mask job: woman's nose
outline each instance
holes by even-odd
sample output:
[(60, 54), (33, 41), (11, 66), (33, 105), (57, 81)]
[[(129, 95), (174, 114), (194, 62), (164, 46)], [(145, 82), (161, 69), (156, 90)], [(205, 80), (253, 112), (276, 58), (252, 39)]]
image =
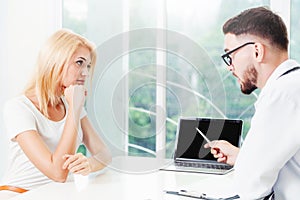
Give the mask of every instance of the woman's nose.
[(82, 69), (81, 74), (83, 76), (88, 76), (89, 74), (89, 72), (87, 66), (86, 66)]

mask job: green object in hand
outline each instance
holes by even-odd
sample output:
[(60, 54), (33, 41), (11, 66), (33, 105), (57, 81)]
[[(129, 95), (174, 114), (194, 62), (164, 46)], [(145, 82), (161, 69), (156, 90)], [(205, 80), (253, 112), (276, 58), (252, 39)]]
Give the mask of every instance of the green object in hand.
[(79, 145), (79, 146), (77, 150), (77, 153), (82, 153), (85, 157), (87, 153), (87, 150), (84, 144), (83, 144)]

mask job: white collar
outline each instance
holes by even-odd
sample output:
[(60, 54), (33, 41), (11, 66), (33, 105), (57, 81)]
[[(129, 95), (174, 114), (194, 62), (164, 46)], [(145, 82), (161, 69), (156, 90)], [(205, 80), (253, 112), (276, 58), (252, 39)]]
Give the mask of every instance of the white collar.
[(264, 96), (264, 93), (266, 93), (273, 83), (285, 73), (290, 70), (298, 66), (300, 66), (295, 60), (289, 59), (283, 62), (273, 71), (271, 75), (268, 79), (264, 87), (262, 88), (258, 98), (255, 104), (255, 106), (257, 105), (262, 96)]

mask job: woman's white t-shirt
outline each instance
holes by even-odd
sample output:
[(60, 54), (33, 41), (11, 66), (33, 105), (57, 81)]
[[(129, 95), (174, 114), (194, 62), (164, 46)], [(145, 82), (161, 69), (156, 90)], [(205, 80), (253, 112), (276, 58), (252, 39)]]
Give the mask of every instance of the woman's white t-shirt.
[[(34, 165), (28, 158), (15, 140), (16, 136), (24, 131), (33, 130), (37, 131), (51, 152), (54, 152), (58, 144), (61, 137), (66, 119), (67, 113), (61, 121), (52, 121), (45, 117), (25, 95), (22, 95), (7, 102), (4, 107), (4, 118), (6, 133), (9, 139), (9, 163), (7, 171), (2, 182), (2, 184), (15, 186), (24, 188), (29, 190), (46, 184), (52, 181), (34, 166)], [(79, 123), (77, 142), (78, 146), (82, 141), (82, 130)], [(86, 116), (86, 111), (83, 109), (81, 113), (80, 119)], [(66, 102), (62, 97), (67, 112), (69, 107)]]

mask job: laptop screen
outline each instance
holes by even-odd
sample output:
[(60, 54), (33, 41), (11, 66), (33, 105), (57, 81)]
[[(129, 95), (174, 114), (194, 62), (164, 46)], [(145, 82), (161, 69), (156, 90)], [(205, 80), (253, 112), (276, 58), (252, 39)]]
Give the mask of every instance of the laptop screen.
[(179, 121), (177, 133), (177, 147), (175, 155), (175, 159), (178, 158), (191, 159), (195, 159), (216, 160), (210, 152), (210, 148), (206, 149), (203, 147), (206, 142), (201, 135), (197, 132), (196, 127), (200, 130), (211, 140), (225, 140), (236, 146), (239, 146), (239, 142), (242, 130), (243, 121), (239, 119), (223, 119), (201, 118), (180, 118)]

